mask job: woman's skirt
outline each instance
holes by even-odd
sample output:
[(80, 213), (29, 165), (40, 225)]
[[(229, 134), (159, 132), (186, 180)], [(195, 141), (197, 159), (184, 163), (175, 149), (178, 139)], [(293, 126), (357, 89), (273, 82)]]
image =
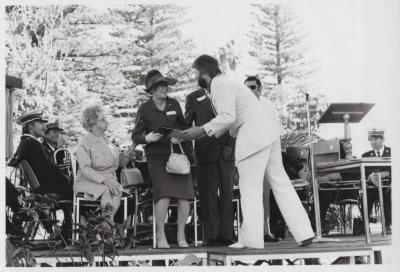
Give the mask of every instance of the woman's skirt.
[(152, 183), (153, 194), (153, 198), (155, 202), (162, 198), (192, 199), (194, 198), (193, 184), (192, 181), (191, 174), (184, 175), (180, 174), (171, 174), (166, 171), (166, 166), (169, 156), (148, 156), (147, 159), (149, 173)]

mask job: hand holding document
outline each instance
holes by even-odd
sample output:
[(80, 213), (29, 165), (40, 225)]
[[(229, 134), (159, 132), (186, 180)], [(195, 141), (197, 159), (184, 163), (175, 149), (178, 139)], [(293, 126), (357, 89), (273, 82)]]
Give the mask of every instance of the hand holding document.
[(161, 127), (154, 132), (162, 134), (165, 136), (166, 136), (177, 139), (177, 140), (186, 141), (191, 141), (192, 139), (186, 135), (180, 130), (171, 128), (169, 127), (163, 126)]

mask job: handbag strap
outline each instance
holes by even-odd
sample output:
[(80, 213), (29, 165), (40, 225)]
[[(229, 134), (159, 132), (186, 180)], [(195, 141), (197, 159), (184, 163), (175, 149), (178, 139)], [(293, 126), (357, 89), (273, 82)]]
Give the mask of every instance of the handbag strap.
[[(180, 142), (178, 142), (178, 144), (183, 155), (184, 154), (185, 154), (182, 146)], [(173, 150), (173, 143), (171, 142), (170, 144), (171, 154), (174, 153)]]
[(184, 154), (185, 154), (182, 146), (180, 142), (178, 142), (178, 144), (183, 155)]

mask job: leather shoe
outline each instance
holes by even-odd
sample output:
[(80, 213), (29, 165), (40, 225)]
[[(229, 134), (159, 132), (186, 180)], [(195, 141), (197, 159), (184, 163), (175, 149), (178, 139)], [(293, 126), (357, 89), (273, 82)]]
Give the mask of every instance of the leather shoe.
[(307, 246), (313, 243), (313, 241), (314, 237), (310, 237), (312, 238), (309, 238), (298, 243), (296, 244), (299, 246)]
[(246, 247), (238, 242), (235, 243), (230, 245), (227, 247), (234, 249), (242, 249)]
[(264, 242), (277, 242), (281, 241), (281, 239), (276, 237), (273, 237), (273, 236), (269, 234), (265, 234), (264, 237)]

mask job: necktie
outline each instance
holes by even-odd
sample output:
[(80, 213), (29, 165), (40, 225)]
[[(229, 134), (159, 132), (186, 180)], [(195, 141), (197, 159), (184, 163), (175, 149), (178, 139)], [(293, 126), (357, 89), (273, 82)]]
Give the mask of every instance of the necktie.
[(381, 157), (380, 151), (378, 149), (377, 154), (378, 155), (376, 156)]

